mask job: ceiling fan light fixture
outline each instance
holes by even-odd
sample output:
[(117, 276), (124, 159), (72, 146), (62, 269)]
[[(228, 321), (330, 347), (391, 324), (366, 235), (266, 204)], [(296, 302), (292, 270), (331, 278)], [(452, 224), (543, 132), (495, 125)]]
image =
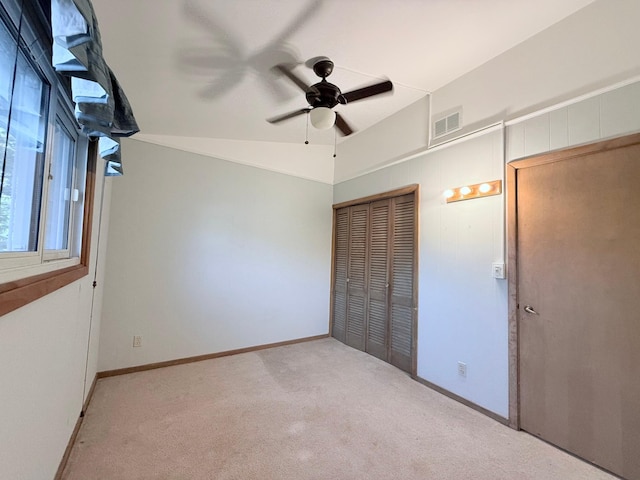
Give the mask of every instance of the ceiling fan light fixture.
[(334, 126), (336, 118), (336, 113), (331, 109), (327, 107), (316, 107), (311, 110), (310, 115), (310, 120), (312, 125), (317, 129), (323, 130), (328, 129)]

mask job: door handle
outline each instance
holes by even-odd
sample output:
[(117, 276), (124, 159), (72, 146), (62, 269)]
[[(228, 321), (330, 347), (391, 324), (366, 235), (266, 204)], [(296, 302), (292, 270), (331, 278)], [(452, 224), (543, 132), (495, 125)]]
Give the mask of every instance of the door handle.
[(526, 305), (524, 308), (525, 312), (529, 313), (530, 314), (539, 315), (530, 305)]

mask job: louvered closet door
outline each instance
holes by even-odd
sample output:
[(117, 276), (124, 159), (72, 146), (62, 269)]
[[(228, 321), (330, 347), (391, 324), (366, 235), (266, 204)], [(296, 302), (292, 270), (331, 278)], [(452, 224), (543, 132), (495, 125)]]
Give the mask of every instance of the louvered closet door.
[(366, 351), (372, 355), (384, 360), (388, 360), (388, 293), (389, 281), (388, 276), (389, 270), (390, 200), (384, 200), (370, 204), (369, 267), (368, 284), (369, 288), (368, 303), (368, 317)]
[(390, 334), (390, 363), (406, 371), (412, 372), (412, 363), (414, 312), (414, 287), (413, 283), (414, 271), (415, 215), (414, 194), (391, 199), (392, 221), (391, 283)]
[(335, 224), (335, 250), (333, 310), (332, 335), (341, 342), (346, 342), (347, 294), (347, 276), (349, 248), (349, 208), (343, 208), (336, 211)]
[(366, 309), (367, 277), (367, 266), (368, 260), (367, 249), (369, 205), (359, 205), (350, 208), (349, 254), (348, 259), (346, 338), (346, 344), (361, 350), (365, 350)]

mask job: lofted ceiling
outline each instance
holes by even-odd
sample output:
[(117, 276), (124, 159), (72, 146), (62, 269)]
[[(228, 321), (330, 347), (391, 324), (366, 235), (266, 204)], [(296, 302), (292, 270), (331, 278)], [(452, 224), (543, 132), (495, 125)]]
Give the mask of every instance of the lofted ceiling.
[[(127, 93), (143, 135), (188, 137), (267, 142), (301, 143), (305, 140), (306, 114), (273, 126), (266, 122), (267, 118), (302, 108), (307, 105), (302, 91), (286, 78), (274, 74), (270, 67), (282, 62), (298, 64), (293, 71), (310, 84), (319, 80), (305, 63), (309, 58), (324, 55), (335, 61), (335, 70), (328, 80), (347, 91), (388, 78), (394, 82), (394, 92), (336, 108), (357, 131), (362, 131), (587, 5), (590, 0), (330, 0), (93, 0), (102, 35), (105, 56)], [(309, 137), (312, 143), (329, 145), (334, 143), (333, 131), (314, 131), (310, 127)]]

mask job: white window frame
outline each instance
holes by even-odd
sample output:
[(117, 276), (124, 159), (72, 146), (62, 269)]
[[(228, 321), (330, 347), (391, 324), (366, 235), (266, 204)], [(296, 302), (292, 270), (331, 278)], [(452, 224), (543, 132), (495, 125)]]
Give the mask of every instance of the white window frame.
[[(81, 265), (84, 249), (88, 249), (88, 245), (81, 245), (85, 236), (83, 231), (85, 214), (84, 210), (93, 204), (86, 201), (86, 184), (82, 182), (87, 178), (88, 153), (88, 139), (81, 132), (73, 114), (74, 110), (70, 92), (65, 89), (64, 82), (51, 65), (49, 39), (42, 34), (42, 28), (34, 11), (30, 10), (31, 14), (23, 17), (19, 41), (21, 51), (27, 59), (49, 86), (49, 103), (45, 142), (45, 159), (42, 173), (42, 186), (37, 246), (36, 251), (24, 252), (0, 252), (0, 285), (35, 276)], [(78, 190), (78, 203), (82, 201), (81, 208), (72, 201), (69, 215), (68, 248), (61, 250), (45, 250), (45, 241), (49, 180), (49, 171), (53, 159), (56, 122), (60, 122), (65, 129), (75, 138), (75, 154), (73, 180), (71, 191)], [(16, 39), (17, 26), (10, 17), (11, 11), (5, 12), (3, 6), (10, 9), (14, 6), (14, 0), (9, 0), (0, 4), (0, 19), (8, 28)]]
[(46, 249), (46, 228), (48, 216), (52, 213), (48, 210), (48, 198), (50, 183), (50, 173), (53, 167), (55, 145), (52, 145), (52, 151), (47, 160), (45, 170), (45, 186), (43, 190), (43, 204), (47, 207), (44, 211), (44, 217), (41, 225), (43, 256), (43, 262), (79, 257), (80, 249), (76, 242), (82, 241), (77, 228), (82, 229), (82, 209), (76, 208), (78, 202), (83, 202), (84, 196), (84, 185), (79, 185), (79, 181), (84, 177), (81, 170), (86, 170), (87, 138), (81, 134), (76, 122), (63, 108), (59, 108), (52, 125), (51, 134), (53, 138), (57, 122), (74, 139), (74, 145), (72, 175), (72, 181), (69, 194), (70, 198), (67, 238), (67, 249)]

